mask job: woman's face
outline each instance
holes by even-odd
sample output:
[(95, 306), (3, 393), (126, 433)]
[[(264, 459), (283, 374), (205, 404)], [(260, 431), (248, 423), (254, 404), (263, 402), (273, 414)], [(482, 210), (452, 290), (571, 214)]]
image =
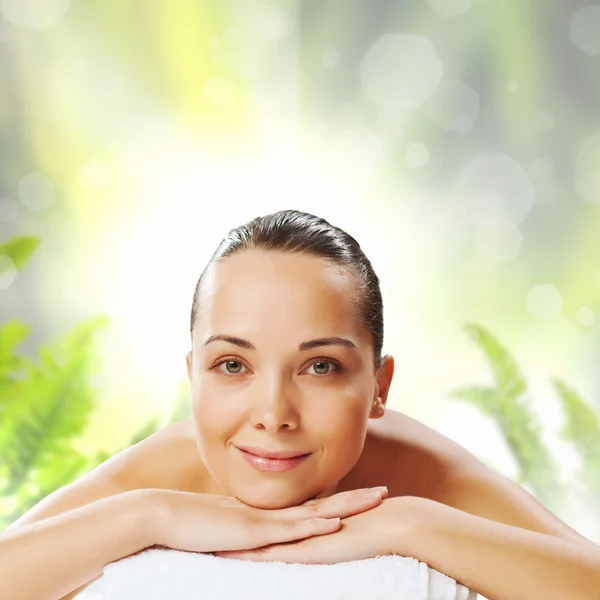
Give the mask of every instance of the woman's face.
[[(252, 250), (239, 252), (214, 265), (205, 273), (193, 335), (192, 353), (187, 359), (193, 397), (193, 412), (200, 454), (213, 480), (215, 493), (231, 494), (247, 504), (262, 508), (281, 508), (296, 505), (315, 496), (330, 493), (355, 464), (362, 452), (368, 419), (382, 416), (391, 374), (391, 367), (374, 372), (371, 334), (352, 308), (358, 282), (354, 276), (325, 260), (313, 256)], [(252, 458), (239, 448), (307, 453), (294, 468), (281, 469), (291, 465)], [(281, 470), (264, 470), (269, 464)]]

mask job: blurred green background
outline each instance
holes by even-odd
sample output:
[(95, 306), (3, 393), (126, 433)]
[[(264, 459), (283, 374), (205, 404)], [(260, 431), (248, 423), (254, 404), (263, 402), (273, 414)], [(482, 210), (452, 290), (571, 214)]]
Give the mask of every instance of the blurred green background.
[(190, 412), (184, 360), (189, 344), (189, 312), (195, 282), (217, 244), (229, 229), (255, 216), (289, 207), (313, 212), (348, 230), (360, 241), (382, 279), (386, 322), (385, 351), (396, 356), (397, 368), (389, 405), (416, 417), (461, 443), (494, 469), (520, 482), (581, 532), (600, 542), (599, 491), (600, 326), (600, 4), (596, 2), (447, 0), (404, 2), (356, 0), (248, 2), (189, 0), (135, 2), (56, 0), (0, 0), (0, 524), (4, 526), (41, 498), (125, 446)]

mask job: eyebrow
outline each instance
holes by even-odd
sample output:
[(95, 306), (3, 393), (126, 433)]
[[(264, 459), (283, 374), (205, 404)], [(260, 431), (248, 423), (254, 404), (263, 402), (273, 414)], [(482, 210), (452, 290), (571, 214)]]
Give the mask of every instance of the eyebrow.
[[(330, 336), (332, 337), (327, 337), (310, 340), (300, 343), (298, 348), (301, 352), (319, 347), (335, 345), (341, 345), (352, 349), (356, 349), (356, 345), (349, 339), (337, 336)], [(253, 344), (248, 341), (238, 337), (226, 335), (215, 335), (210, 337), (204, 342), (203, 347), (205, 347), (210, 343), (216, 341), (221, 341), (233, 344), (248, 350), (254, 350), (256, 349)]]

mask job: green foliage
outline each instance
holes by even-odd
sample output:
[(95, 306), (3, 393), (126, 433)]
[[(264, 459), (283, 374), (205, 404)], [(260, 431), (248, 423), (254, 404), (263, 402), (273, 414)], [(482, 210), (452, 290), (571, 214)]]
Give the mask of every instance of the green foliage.
[[(6, 256), (12, 260), (17, 270), (21, 270), (26, 264), (35, 252), (39, 246), (40, 242), (39, 238), (31, 236), (20, 236), (13, 238), (0, 245), (0, 256)], [(0, 277), (4, 274), (0, 269)]]
[[(0, 475), (0, 496), (16, 498), (16, 512), (30, 507), (59, 487), (84, 472), (88, 460), (72, 448), (73, 441), (83, 433), (95, 404), (93, 390), (89, 383), (95, 362), (91, 341), (98, 330), (106, 325), (106, 318), (94, 318), (77, 326), (53, 347), (41, 347), (39, 366), (15, 353), (15, 339), (22, 339), (26, 329), (14, 320), (0, 328), (0, 345), (12, 348), (12, 352), (3, 356), (0, 385), (0, 405), (2, 409), (2, 419), (0, 423), (0, 453), (2, 460)], [(12, 368), (5, 365), (18, 365), (19, 372)], [(15, 514), (3, 516), (10, 521)]]
[(12, 381), (20, 376), (28, 365), (28, 360), (15, 354), (15, 348), (30, 334), (30, 328), (14, 320), (5, 324), (0, 331), (0, 417), (2, 417), (4, 408), (11, 396), (10, 391), (12, 387)]
[[(498, 426), (520, 469), (518, 483), (529, 485), (537, 497), (548, 507), (559, 512), (566, 501), (566, 490), (561, 484), (559, 471), (550, 451), (544, 445), (541, 438), (542, 431), (528, 400), (526, 382), (514, 360), (493, 335), (480, 326), (469, 324), (466, 328), (486, 357), (492, 370), (494, 385), (489, 387), (472, 386), (461, 388), (452, 392), (453, 397), (463, 400), (474, 406)], [(562, 402), (565, 416), (565, 424), (562, 434), (563, 439), (572, 443), (582, 459), (581, 481), (595, 497), (600, 502), (600, 420), (596, 411), (573, 390), (560, 380), (554, 379), (554, 385)]]
[[(1, 412), (0, 435), (0, 531), (53, 491), (68, 484), (110, 457), (112, 453), (101, 451), (92, 457), (83, 456), (74, 449), (74, 442), (84, 434), (97, 405), (95, 392), (90, 382), (98, 364), (93, 348), (93, 338), (109, 321), (104, 317), (96, 317), (78, 325), (59, 342), (50, 347), (41, 347), (39, 366), (16, 353), (17, 344), (24, 340), (30, 328), (12, 320), (0, 328), (0, 408)], [(135, 433), (125, 447), (136, 443), (159, 429), (158, 419), (152, 418)]]
[[(32, 328), (14, 319), (0, 326), (0, 463), (0, 531), (53, 491), (68, 484), (108, 458), (112, 454), (103, 450), (92, 457), (84, 456), (75, 450), (74, 442), (84, 434), (97, 403), (95, 391), (90, 382), (98, 366), (93, 343), (97, 333), (109, 323), (106, 317), (98, 316), (79, 324), (60, 341), (40, 348), (38, 365), (26, 357), (18, 354), (18, 347), (30, 334)], [(12, 259), (19, 268), (23, 268), (37, 246), (37, 241), (27, 238), (18, 238), (1, 245), (3, 253), (8, 248)], [(134, 434), (126, 447), (138, 442), (158, 429), (158, 419), (151, 419)]]
[(593, 407), (583, 400), (577, 392), (562, 381), (555, 378), (553, 384), (562, 402), (565, 418), (565, 423), (561, 433), (562, 439), (571, 443), (576, 449), (582, 461), (582, 466), (579, 477), (589, 490), (596, 506), (600, 504), (600, 417)]

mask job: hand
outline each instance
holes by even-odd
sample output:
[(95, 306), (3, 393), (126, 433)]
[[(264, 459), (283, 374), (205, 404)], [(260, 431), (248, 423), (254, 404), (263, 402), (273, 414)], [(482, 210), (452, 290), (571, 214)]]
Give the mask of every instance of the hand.
[(285, 543), (278, 543), (247, 551), (221, 551), (216, 553), (220, 557), (257, 561), (276, 561), (292, 563), (317, 564), (321, 563), (326, 564), (371, 558), (394, 554), (405, 555), (402, 549), (407, 545), (402, 543), (402, 536), (407, 537), (403, 525), (403, 517), (410, 514), (406, 509), (413, 505), (413, 498), (396, 497), (385, 500), (378, 506), (368, 511), (353, 515), (343, 519), (342, 528), (327, 536), (316, 537)]
[(336, 494), (330, 497), (309, 501), (300, 506), (274, 510), (265, 510), (249, 506), (232, 497), (163, 490), (156, 491), (154, 506), (158, 508), (153, 523), (155, 527), (154, 544), (180, 550), (196, 552), (211, 552), (231, 550), (243, 550), (333, 533), (341, 527), (340, 518), (370, 510), (379, 505), (387, 495), (387, 489), (375, 488), (371, 490), (355, 490)]

